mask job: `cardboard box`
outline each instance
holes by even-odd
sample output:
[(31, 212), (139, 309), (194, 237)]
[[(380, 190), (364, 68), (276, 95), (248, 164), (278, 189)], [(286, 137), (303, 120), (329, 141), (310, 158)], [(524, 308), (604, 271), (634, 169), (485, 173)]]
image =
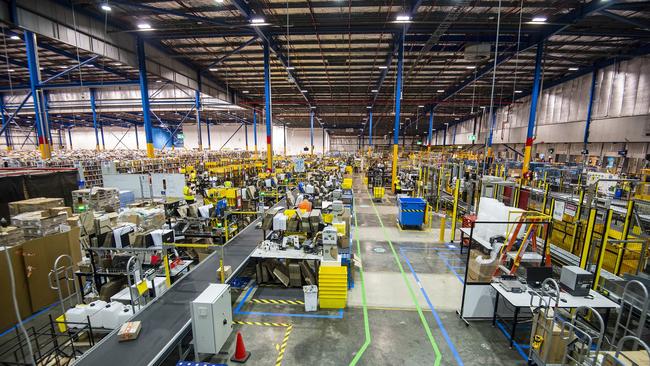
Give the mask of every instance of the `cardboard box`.
[(141, 330), (141, 321), (134, 321), (132, 322), (128, 322), (123, 324), (118, 332), (118, 338), (119, 342), (132, 340), (137, 339)]
[(650, 358), (645, 350), (641, 350), (637, 351), (622, 351), (617, 360), (614, 356), (616, 353), (611, 351), (603, 352), (604, 356), (602, 366), (637, 366), (650, 365)]
[[(13, 269), (13, 273), (15, 278), (16, 296), (21, 317), (22, 320), (32, 314), (32, 310), (30, 296), (23, 259), (23, 245), (19, 244), (14, 246), (7, 248)], [(7, 266), (5, 249), (0, 246), (0, 295), (0, 307), (3, 311), (0, 312), (0, 332), (4, 331), (16, 324), (18, 320), (15, 315), (11, 293), (11, 286), (9, 272), (9, 266)]]
[[(79, 241), (79, 229), (73, 229), (67, 232), (51, 235), (27, 241), (23, 244), (24, 254), (23, 258), (29, 291), (32, 310), (36, 311), (58, 301), (58, 296), (56, 291), (51, 289), (49, 284), (48, 277), (49, 273), (52, 269), (57, 258), (62, 255), (70, 255), (75, 266), (81, 259), (81, 251)], [(61, 280), (62, 288), (66, 290), (65, 280)], [(60, 265), (68, 265), (67, 261), (62, 261)], [(68, 295), (64, 290), (64, 297)], [(71, 283), (71, 288), (75, 285)]]
[[(560, 336), (562, 331), (558, 324), (553, 324), (552, 318), (547, 318), (541, 313), (536, 313), (533, 318), (533, 326), (531, 334), (531, 340), (538, 334), (544, 338), (538, 351), (540, 358), (548, 364), (561, 364), (563, 360), (566, 349), (571, 340), (569, 339), (564, 339)], [(544, 329), (550, 329), (551, 323), (553, 326), (551, 336), (549, 331), (546, 335)]]
[(72, 208), (63, 206), (59, 207), (54, 207), (47, 210), (49, 214), (49, 216), (54, 216), (58, 215), (62, 212), (65, 212), (67, 215), (67, 217), (71, 217), (73, 215)]
[(22, 229), (14, 226), (9, 226), (7, 227), (0, 227), (0, 246), (12, 246), (22, 244), (24, 241), (24, 235)]
[(28, 212), (47, 210), (54, 207), (59, 207), (64, 206), (64, 198), (50, 198), (40, 197), (38, 198), (32, 198), (30, 199), (12, 202), (9, 203), (10, 215), (12, 216)]
[(497, 261), (487, 264), (482, 264), (477, 262), (476, 259), (479, 256), (487, 257), (479, 251), (477, 250), (470, 250), (470, 256), (468, 276), (468, 282), (478, 282), (489, 283), (492, 279), (497, 267)]

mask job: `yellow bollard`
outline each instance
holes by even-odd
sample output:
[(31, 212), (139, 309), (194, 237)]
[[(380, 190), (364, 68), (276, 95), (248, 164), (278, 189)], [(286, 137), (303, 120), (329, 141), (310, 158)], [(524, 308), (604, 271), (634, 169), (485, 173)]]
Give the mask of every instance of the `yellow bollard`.
[(446, 214), (445, 214), (441, 217), (440, 226), (439, 241), (442, 242), (446, 241), (445, 240), (445, 236), (446, 220)]

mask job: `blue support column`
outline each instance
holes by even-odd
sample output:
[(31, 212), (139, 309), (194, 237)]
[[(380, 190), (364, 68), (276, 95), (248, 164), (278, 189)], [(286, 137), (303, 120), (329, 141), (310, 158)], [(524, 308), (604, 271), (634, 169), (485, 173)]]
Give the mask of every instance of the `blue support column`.
[(271, 96), (270, 53), (270, 49), (268, 41), (264, 41), (264, 83), (265, 105), (266, 138), (267, 148), (267, 171), (272, 172), (273, 170), (273, 160), (272, 137), (272, 113)]
[(532, 151), (534, 129), (535, 127), (537, 108), (541, 85), (541, 72), (544, 44), (543, 42), (540, 42), (537, 47), (535, 62), (534, 78), (531, 96), (531, 101), (527, 133), (525, 144), (523, 165), (522, 170), (522, 176), (528, 173), (529, 169)]
[(140, 150), (139, 149), (140, 145), (139, 144), (138, 127), (136, 123), (134, 123), (135, 138), (136, 142), (136, 149)]
[[(200, 91), (196, 89), (195, 94), (195, 108), (197, 127), (197, 131), (198, 149), (201, 150), (203, 149), (202, 142), (201, 119), (200, 116), (201, 102), (200, 95)], [(207, 122), (206, 125), (207, 127)]]
[(102, 150), (106, 150), (105, 143), (104, 133), (103, 128), (103, 124), (101, 120), (99, 120), (99, 127), (101, 139), (102, 145)]
[(372, 109), (370, 109), (369, 114), (369, 132), (368, 136), (369, 146), (369, 150), (372, 151), (372, 147), (373, 141), (372, 142), (373, 134), (373, 113)]
[(48, 130), (43, 112), (44, 108), (42, 93), (38, 86), (40, 83), (40, 74), (35, 34), (29, 31), (24, 31), (24, 37), (26, 46), (27, 60), (30, 79), (30, 87), (32, 95), (33, 104), (35, 115), (35, 120), (38, 146), (41, 154), (41, 159), (48, 159), (51, 157), (50, 144), (48, 138)]
[(150, 111), (150, 106), (147, 73), (146, 68), (145, 47), (143, 39), (141, 37), (137, 37), (137, 51), (139, 70), (139, 77), (142, 106), (142, 111), (144, 123), (146, 142), (147, 155), (150, 159), (154, 157), (153, 132)]
[(588, 153), (588, 144), (589, 140), (590, 126), (592, 119), (593, 101), (594, 103), (596, 85), (598, 72), (598, 69), (594, 69), (592, 75), (590, 90), (589, 102), (587, 112), (583, 143), (583, 153), (585, 160)]
[(208, 150), (211, 150), (211, 143), (210, 126), (209, 121), (206, 121), (206, 129), (208, 145)]
[(72, 137), (71, 132), (71, 128), (73, 127), (68, 126), (68, 130), (69, 146), (70, 150), (74, 149), (73, 148)]
[(398, 155), (398, 150), (400, 127), (401, 98), (402, 96), (402, 77), (403, 69), (404, 47), (404, 41), (405, 33), (403, 29), (399, 34), (398, 55), (398, 63), (396, 79), (395, 98), (395, 118), (394, 123), (393, 146), (392, 175), (391, 186), (394, 194), (396, 190)]
[(258, 149), (257, 129), (257, 112), (255, 108), (253, 108), (253, 129), (254, 149), (254, 156), (257, 157)]
[(444, 131), (443, 136), (443, 144), (441, 145), (446, 146), (446, 139), (448, 132), (448, 123), (445, 123)]
[(432, 107), (430, 111), (429, 117), (428, 134), (427, 133), (428, 141), (428, 146), (427, 150), (430, 151), (432, 143), (433, 135), (433, 127), (434, 115), (434, 111)]
[(52, 126), (49, 113), (49, 94), (47, 91), (43, 90), (42, 92), (43, 98), (44, 112), (43, 110), (44, 120), (47, 127), (47, 132), (48, 138), (51, 144), (49, 149), (53, 149), (54, 143), (54, 141), (52, 135)]
[(245, 123), (244, 125), (245, 137), (245, 148), (247, 152), (249, 149), (248, 132), (248, 124)]
[(59, 147), (61, 149), (63, 149), (64, 145), (63, 143), (62, 130), (60, 127), (58, 130)]
[[(313, 155), (314, 149), (314, 113), (313, 109), (311, 110), (310, 111), (310, 147), (311, 155)], [(285, 134), (285, 140), (286, 138), (286, 132)]]
[(95, 89), (90, 89), (90, 100), (91, 110), (93, 121), (93, 126), (95, 135), (96, 143), (96, 151), (100, 151), (99, 127), (99, 123), (97, 114), (96, 109), (96, 94)]
[(2, 123), (2, 128), (5, 132), (5, 138), (7, 152), (12, 150), (12, 145), (10, 135), (9, 121), (7, 119), (5, 112), (5, 107), (4, 94), (0, 94), (0, 115)]

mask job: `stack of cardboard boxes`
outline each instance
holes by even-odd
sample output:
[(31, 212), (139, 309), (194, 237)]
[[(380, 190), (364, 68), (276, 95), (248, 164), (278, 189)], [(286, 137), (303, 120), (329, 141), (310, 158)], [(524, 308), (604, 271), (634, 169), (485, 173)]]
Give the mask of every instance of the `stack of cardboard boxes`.
[[(30, 227), (8, 227), (0, 229), (0, 295), (0, 309), (7, 310), (0, 312), (0, 332), (5, 330), (15, 325), (17, 321), (13, 308), (12, 289), (9, 272), (12, 268), (15, 281), (15, 292), (20, 314), (23, 319), (40, 310), (58, 301), (58, 294), (50, 288), (48, 276), (57, 258), (63, 254), (72, 257), (74, 264), (81, 260), (80, 230), (78, 226), (71, 228), (67, 225), (60, 225), (66, 223), (67, 214), (71, 212), (70, 208), (63, 207), (63, 199), (38, 198), (10, 203), (9, 205), (16, 224), (34, 225)], [(10, 267), (6, 262), (6, 254), (9, 254)], [(53, 226), (57, 226), (57, 230), (50, 232)], [(26, 242), (21, 239), (26, 233)]]

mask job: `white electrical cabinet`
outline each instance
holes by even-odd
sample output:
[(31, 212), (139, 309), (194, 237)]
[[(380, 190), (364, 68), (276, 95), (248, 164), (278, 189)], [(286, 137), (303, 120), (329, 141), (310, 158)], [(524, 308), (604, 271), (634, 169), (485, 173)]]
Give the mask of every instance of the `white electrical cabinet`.
[(220, 350), (232, 331), (232, 315), (230, 289), (230, 285), (220, 284), (211, 284), (191, 303), (191, 314), (195, 351), (204, 354), (217, 354)]

